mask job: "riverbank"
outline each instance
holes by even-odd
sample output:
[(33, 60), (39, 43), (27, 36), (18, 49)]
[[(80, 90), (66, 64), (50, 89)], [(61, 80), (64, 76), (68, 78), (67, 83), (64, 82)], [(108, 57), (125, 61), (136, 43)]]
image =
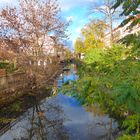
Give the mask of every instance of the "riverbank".
[[(0, 135), (0, 140), (4, 140), (23, 139), (32, 139), (65, 140), (79, 140), (77, 139), (84, 140), (108, 140), (110, 136), (114, 139), (114, 132), (117, 128), (117, 124), (107, 115), (103, 113), (98, 113), (97, 112), (97, 108), (91, 112), (89, 112), (86, 108), (81, 105), (77, 99), (68, 95), (64, 95), (60, 93), (56, 94), (58, 95), (48, 97), (44, 97), (40, 100), (34, 96), (28, 98), (28, 102), (32, 103), (32, 107), (28, 109), (15, 120), (11, 123), (2, 129), (1, 130)], [(64, 68), (64, 73), (63, 71), (57, 79), (56, 77), (56, 84), (52, 87), (60, 88), (66, 83), (69, 81), (76, 81), (78, 77), (77, 72), (77, 68), (75, 65), (71, 65), (67, 68)], [(99, 111), (100, 112), (100, 108)]]
[(47, 74), (47, 80), (42, 82), (43, 83), (38, 85), (40, 86), (36, 87), (33, 87), (32, 89), (28, 87), (24, 89), (21, 89), (19, 96), (18, 97), (16, 92), (10, 95), (14, 95), (13, 94), (16, 96), (10, 96), (9, 94), (9, 100), (5, 100), (5, 102), (1, 102), (0, 117), (0, 130), (3, 131), (3, 129), (7, 129), (7, 125), (8, 126), (16, 120), (16, 118), (26, 111), (28, 108), (32, 106), (34, 101), (38, 102), (43, 99), (43, 98), (48, 97), (52, 94), (52, 88), (55, 81), (58, 76), (63, 72), (63, 67), (64, 69), (65, 65), (64, 63), (57, 65), (55, 65), (55, 70), (54, 67), (52, 71), (51, 69), (48, 76)]

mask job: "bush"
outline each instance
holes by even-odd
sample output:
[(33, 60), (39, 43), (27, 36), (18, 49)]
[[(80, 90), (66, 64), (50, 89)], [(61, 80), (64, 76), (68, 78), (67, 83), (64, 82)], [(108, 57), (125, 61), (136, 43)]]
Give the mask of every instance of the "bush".
[(9, 62), (3, 62), (5, 61), (1, 62), (0, 63), (0, 69), (6, 69), (9, 64)]
[[(97, 104), (104, 110), (114, 117), (121, 118), (122, 128), (127, 131), (129, 127), (128, 135), (132, 133), (136, 134), (140, 134), (140, 120), (138, 116), (140, 115), (140, 72), (139, 74), (140, 66), (140, 61), (136, 60), (133, 50), (133, 46), (132, 48), (121, 45), (115, 45), (111, 48), (101, 50), (97, 48), (91, 50), (90, 53), (87, 53), (85, 58), (84, 63), (78, 71), (79, 75), (79, 79), (71, 84), (66, 86), (65, 91), (69, 92), (79, 100), (80, 100), (82, 104), (88, 105)], [(133, 140), (135, 137), (132, 136)], [(125, 140), (125, 135), (124, 138)]]
[(0, 69), (6, 69), (7, 72), (10, 73), (15, 71), (16, 69), (16, 68), (14, 63), (10, 63), (5, 61), (1, 61), (3, 62), (0, 62)]

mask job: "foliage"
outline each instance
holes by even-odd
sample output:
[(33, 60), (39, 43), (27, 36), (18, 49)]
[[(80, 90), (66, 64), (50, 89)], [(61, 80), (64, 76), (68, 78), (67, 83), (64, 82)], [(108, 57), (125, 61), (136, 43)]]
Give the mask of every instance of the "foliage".
[(140, 135), (133, 135), (135, 136), (129, 135), (125, 135), (117, 139), (120, 140), (139, 140), (140, 139)]
[(22, 105), (20, 101), (15, 102), (13, 105), (12, 103), (11, 109), (12, 111), (21, 112), (22, 110), (21, 105)]
[(82, 34), (84, 38), (84, 41), (85, 47), (90, 48), (88, 49), (99, 47), (103, 47), (104, 45), (102, 38), (103, 39), (105, 35), (105, 31), (107, 27), (106, 23), (103, 21), (99, 20), (95, 21), (97, 20), (94, 20), (92, 21), (88, 24), (85, 26), (86, 27), (82, 29)]
[(122, 5), (123, 11), (121, 14), (122, 15), (129, 16), (127, 15), (134, 14), (132, 15), (138, 14), (139, 10), (138, 12), (138, 9), (140, 2), (139, 0), (126, 0), (124, 1), (120, 0), (116, 0), (116, 2), (114, 6), (112, 7), (116, 8)]
[[(123, 39), (124, 43), (128, 46), (117, 44), (113, 45), (111, 48), (97, 47), (102, 45), (98, 42), (99, 40), (95, 36), (97, 32), (89, 32), (89, 28), (85, 28), (83, 34), (85, 38), (84, 42), (85, 46), (89, 46), (85, 56), (84, 63), (80, 69), (79, 67), (79, 79), (71, 85), (67, 85), (65, 89), (69, 89), (71, 94), (76, 97), (80, 100), (82, 104), (97, 104), (107, 112), (108, 112), (112, 115), (117, 116), (121, 118), (126, 118), (122, 120), (122, 127), (131, 133), (132, 131), (137, 132), (139, 127), (138, 125), (139, 121), (136, 116), (139, 116), (140, 112), (140, 84), (139, 86), (140, 81), (139, 68), (140, 70), (139, 57), (139, 35), (131, 35)], [(83, 85), (82, 87), (81, 89), (81, 85)]]
[[(102, 55), (104, 50), (101, 48), (93, 48), (95, 49), (91, 49), (88, 53), (89, 54), (85, 56), (85, 62), (88, 64), (95, 62), (102, 61)], [(93, 54), (93, 52), (94, 52), (94, 53)]]
[(15, 120), (16, 119), (6, 118), (0, 118), (0, 124), (8, 123)]
[(88, 52), (92, 50), (91, 49), (97, 48), (101, 48), (104, 47), (104, 43), (103, 39), (105, 35), (105, 31), (107, 27), (106, 23), (103, 21), (99, 20), (95, 21), (97, 20), (94, 21), (94, 20), (89, 23), (90, 24), (85, 25), (85, 27), (81, 30), (82, 36), (82, 37), (77, 39), (75, 43), (75, 48), (76, 52), (81, 53), (90, 53)]
[(140, 116), (138, 113), (137, 115), (133, 115), (128, 117), (123, 123), (123, 126), (127, 128), (127, 133), (132, 132), (134, 130), (136, 130), (136, 133), (139, 134), (140, 134)]
[(5, 69), (7, 66), (8, 65), (10, 64), (7, 62), (0, 62), (0, 69)]
[[(68, 38), (67, 37), (66, 32), (67, 26), (68, 28), (69, 23), (63, 20), (60, 15), (60, 8), (58, 4), (57, 0), (19, 0), (15, 7), (13, 7), (9, 5), (4, 8), (0, 10), (0, 35), (2, 40), (5, 44), (5, 50), (11, 50), (15, 54), (17, 62), (18, 63), (23, 66), (24, 65), (28, 65), (28, 62), (33, 60), (36, 64), (40, 59), (47, 59), (51, 55), (52, 49), (55, 49), (55, 52), (60, 51), (59, 45), (60, 47), (64, 46), (64, 39)], [(46, 48), (46, 44), (51, 44), (51, 49), (50, 47)]]
[(133, 46), (132, 49), (133, 55), (136, 59), (139, 58), (140, 54), (140, 40), (139, 42), (140, 38), (140, 32), (137, 32), (137, 34), (131, 34), (126, 36), (120, 40), (120, 42), (128, 46)]
[(115, 9), (119, 7), (120, 6), (121, 6), (123, 10), (121, 14), (119, 15), (129, 17), (123, 21), (121, 25), (122, 26), (126, 25), (127, 23), (131, 21), (132, 22), (130, 26), (131, 27), (132, 27), (138, 24), (139, 23), (140, 23), (139, 15), (140, 13), (139, 7), (140, 3), (140, 0), (124, 0), (126, 1), (120, 0), (116, 0), (116, 2), (113, 7)]
[(15, 71), (17, 69), (14, 63), (10, 63), (6, 61), (2, 61), (1, 63), (0, 61), (0, 69), (7, 69), (5, 70), (9, 73)]
[(75, 51), (79, 53), (83, 53), (85, 48), (84, 45), (84, 43), (81, 38), (78, 38), (75, 43)]
[[(107, 112), (114, 117), (123, 118), (121, 121), (122, 127), (129, 134), (133, 133), (135, 134), (140, 133), (139, 130), (140, 101), (140, 72), (139, 74), (140, 65), (139, 61), (135, 59), (135, 55), (137, 52), (137, 50), (134, 51), (135, 46), (127, 47), (123, 45), (116, 44), (109, 48), (97, 48), (91, 49), (90, 53), (87, 53), (84, 60), (84, 64), (78, 69), (79, 79), (71, 84), (66, 85), (64, 89), (79, 100), (83, 104), (88, 105), (97, 104), (106, 112)], [(125, 135), (124, 138), (125, 140)]]

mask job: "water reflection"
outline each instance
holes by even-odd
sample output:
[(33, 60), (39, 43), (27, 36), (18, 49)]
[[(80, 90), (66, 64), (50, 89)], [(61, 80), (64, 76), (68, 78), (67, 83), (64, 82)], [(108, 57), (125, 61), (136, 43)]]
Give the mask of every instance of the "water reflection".
[[(36, 98), (32, 98), (31, 102), (33, 103), (33, 107), (28, 110), (25, 114), (21, 116), (16, 124), (9, 130), (4, 134), (0, 137), (0, 140), (107, 140), (111, 139), (112, 140), (116, 138), (112, 136), (112, 132), (117, 128), (117, 124), (100, 110), (96, 107), (92, 107), (86, 108), (82, 107), (76, 99), (72, 97), (70, 97), (66, 95), (59, 94), (50, 98), (47, 98), (40, 102), (38, 102)], [(77, 79), (75, 66), (71, 66), (71, 70), (69, 71), (65, 71), (64, 74), (61, 74), (60, 77), (56, 83), (54, 83), (54, 92), (59, 87), (63, 85), (67, 80), (75, 80)]]
[(39, 102), (38, 104), (35, 98), (31, 101), (34, 103), (32, 108), (27, 111), (20, 119), (21, 120), (0, 138), (3, 140), (44, 140), (63, 140), (67, 139), (66, 131), (65, 130), (63, 126), (63, 121), (65, 120), (65, 116), (63, 115), (63, 111), (58, 105), (53, 102), (48, 102), (46, 105), (45, 100), (39, 104)]
[(43, 104), (34, 104), (33, 108), (32, 109), (32, 114), (28, 114), (28, 128), (25, 127), (26, 134), (24, 134), (24, 139), (31, 140), (48, 140), (53, 139), (51, 140), (62, 139), (60, 140), (66, 139), (66, 132), (64, 133), (63, 123), (64, 119), (65, 118), (60, 118), (61, 114), (63, 117), (63, 112), (61, 108), (57, 105), (50, 103), (47, 104), (47, 106), (44, 102)]

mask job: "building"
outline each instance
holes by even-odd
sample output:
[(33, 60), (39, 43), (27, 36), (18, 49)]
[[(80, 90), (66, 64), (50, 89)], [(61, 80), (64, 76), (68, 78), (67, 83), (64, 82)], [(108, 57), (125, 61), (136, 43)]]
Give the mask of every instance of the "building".
[[(140, 30), (140, 24), (138, 24), (135, 26), (130, 30), (128, 28), (131, 24), (133, 22), (130, 21), (129, 23), (122, 27), (119, 26), (113, 30), (114, 43), (115, 42), (116, 42), (120, 40), (126, 36), (131, 34), (135, 34), (139, 32)], [(110, 43), (111, 34), (109, 33), (108, 32), (105, 36), (105, 42), (106, 46), (110, 46), (111, 42)], [(140, 15), (139, 15), (134, 19), (136, 19), (140, 18)]]
[[(43, 39), (43, 37), (38, 40), (38, 42), (36, 42), (37, 46), (35, 46), (35, 43), (32, 43), (27, 40), (11, 39), (0, 39), (0, 52), (3, 52), (1, 53), (0, 54), (0, 59), (11, 59), (9, 53), (13, 54), (17, 54), (15, 55), (18, 56), (17, 61), (18, 62), (22, 64), (25, 63), (26, 65), (30, 64), (31, 65), (42, 65), (46, 66), (48, 63), (52, 63), (54, 61), (60, 62), (58, 61), (64, 58), (65, 51), (64, 46), (58, 44), (56, 37), (52, 36), (45, 36)], [(4, 52), (5, 54), (7, 56), (4, 56)]]

